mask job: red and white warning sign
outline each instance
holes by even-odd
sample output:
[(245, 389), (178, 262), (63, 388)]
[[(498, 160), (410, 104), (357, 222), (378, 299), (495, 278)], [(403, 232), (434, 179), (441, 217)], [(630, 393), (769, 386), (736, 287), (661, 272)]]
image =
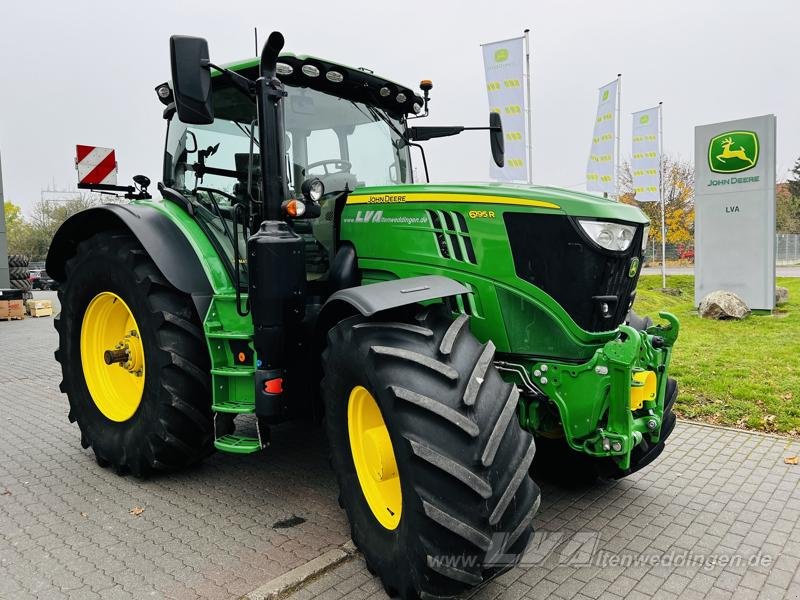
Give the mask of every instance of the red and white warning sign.
[(83, 145), (76, 145), (76, 168), (78, 172), (79, 185), (90, 185), (95, 184), (116, 185), (117, 179), (117, 164), (114, 149)]

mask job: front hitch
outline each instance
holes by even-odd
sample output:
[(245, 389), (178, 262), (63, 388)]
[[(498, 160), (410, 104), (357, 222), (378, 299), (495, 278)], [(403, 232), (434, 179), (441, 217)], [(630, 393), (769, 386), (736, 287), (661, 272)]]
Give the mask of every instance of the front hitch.
[[(635, 450), (659, 445), (675, 423), (664, 423), (664, 417), (670, 356), (679, 331), (679, 322), (673, 314), (662, 312), (659, 316), (667, 323), (652, 326), (643, 332), (626, 325), (620, 326), (616, 337), (597, 350), (589, 361), (581, 365), (559, 363), (555, 361), (538, 362), (528, 365), (532, 380), (543, 395), (557, 407), (566, 441), (573, 449), (598, 458), (611, 457), (623, 472), (632, 468), (632, 454)], [(538, 432), (539, 419), (535, 418), (536, 409), (531, 405), (520, 412), (523, 425)]]

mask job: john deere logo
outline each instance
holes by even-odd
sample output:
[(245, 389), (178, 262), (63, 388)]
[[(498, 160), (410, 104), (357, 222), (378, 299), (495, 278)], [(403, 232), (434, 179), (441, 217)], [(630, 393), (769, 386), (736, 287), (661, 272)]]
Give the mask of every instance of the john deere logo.
[(639, 120), (639, 123), (642, 125), (646, 125), (648, 122), (649, 124), (649, 115), (642, 115)]
[(508, 49), (502, 48), (495, 51), (494, 58), (495, 62), (503, 62), (507, 60), (509, 56)]
[(629, 278), (633, 278), (637, 275), (639, 267), (640, 261), (638, 257), (633, 257), (630, 264), (628, 274)]
[(759, 150), (759, 145), (757, 133), (750, 131), (732, 131), (718, 135), (710, 140), (708, 151), (708, 161), (710, 170), (717, 173), (735, 173), (748, 170), (757, 165)]
[(602, 101), (606, 101), (608, 99), (609, 95), (609, 90), (604, 90), (602, 94)]

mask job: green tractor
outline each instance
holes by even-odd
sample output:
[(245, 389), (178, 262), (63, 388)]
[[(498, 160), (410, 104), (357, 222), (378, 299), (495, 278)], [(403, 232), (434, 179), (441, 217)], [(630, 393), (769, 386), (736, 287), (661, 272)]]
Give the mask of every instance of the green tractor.
[(483, 128), (410, 126), (412, 119), (428, 115), (429, 81), (417, 92), (361, 68), (352, 68), (316, 57), (282, 53), (283, 37), (273, 32), (260, 57), (219, 68), (210, 62), (206, 40), (174, 35), (170, 41), (172, 80), (156, 87), (167, 124), (161, 199), (151, 199), (143, 175), (125, 193), (133, 202), (95, 207), (70, 218), (53, 238), (46, 269), (59, 283), (58, 351), (72, 421), (79, 423), (82, 445), (93, 448), (98, 464), (141, 477), (194, 464), (215, 451), (247, 455), (268, 447), (270, 427), (294, 418), (324, 422), (343, 505), (354, 541), (389, 593), (406, 598), (452, 596), (478, 585), (518, 562), (529, 541), (541, 494), (530, 473), (538, 443), (537, 463), (570, 476), (622, 477), (645, 466), (659, 454), (676, 421), (672, 409), (677, 390), (667, 371), (679, 323), (665, 312), (660, 326), (630, 313), (648, 235), (648, 220), (638, 209), (603, 198), (546, 187), (491, 184), (435, 185), (414, 182), (412, 147), (425, 160), (420, 141), (473, 129), (488, 130), (495, 162), (503, 164), (503, 134), (498, 114)]

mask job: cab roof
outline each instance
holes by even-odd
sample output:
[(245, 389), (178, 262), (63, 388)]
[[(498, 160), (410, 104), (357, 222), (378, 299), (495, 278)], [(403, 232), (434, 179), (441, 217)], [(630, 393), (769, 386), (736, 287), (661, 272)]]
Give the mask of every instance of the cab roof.
[[(351, 67), (309, 55), (298, 55), (291, 53), (281, 53), (278, 59), (278, 77), (285, 85), (310, 88), (351, 100), (379, 107), (396, 117), (419, 112), (423, 105), (423, 99), (410, 88), (376, 75), (371, 70)], [(239, 73), (253, 80), (259, 76), (259, 58), (251, 58), (223, 65), (226, 68)], [(214, 72), (213, 77), (219, 76), (220, 72)], [(308, 74), (317, 73), (316, 77)], [(416, 111), (415, 104), (419, 107)]]

